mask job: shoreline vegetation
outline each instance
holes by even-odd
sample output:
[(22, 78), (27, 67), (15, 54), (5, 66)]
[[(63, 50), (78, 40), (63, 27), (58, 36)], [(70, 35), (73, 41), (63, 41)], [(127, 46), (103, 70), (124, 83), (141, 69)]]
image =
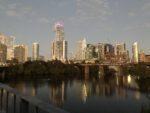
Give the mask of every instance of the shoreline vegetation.
[(45, 78), (58, 79), (71, 78), (75, 76), (77, 76), (81, 73), (78, 67), (73, 64), (65, 64), (58, 60), (53, 60), (55, 61), (50, 61), (46, 62), (42, 61), (32, 61), (32, 62), (30, 61), (26, 62), (23, 64), (10, 65), (6, 71), (5, 74), (6, 79), (16, 78), (19, 79), (25, 79), (32, 78), (30, 79), (39, 78)]
[[(5, 74), (5, 78), (8, 79), (30, 79), (41, 78), (60, 79), (68, 79), (77, 77), (81, 78), (84, 77), (84, 67), (80, 66), (80, 64), (65, 64), (58, 60), (55, 60), (51, 61), (47, 61), (49, 62), (41, 61), (28, 61), (22, 64), (17, 64), (16, 62), (15, 66), (13, 63), (6, 69)], [(137, 64), (129, 65), (125, 65), (122, 67), (122, 71), (123, 75), (130, 75), (137, 76), (141, 78), (149, 78), (150, 76), (150, 67), (146, 66), (146, 64), (144, 63), (139, 63)], [(99, 70), (98, 66), (92, 66), (89, 68), (90, 72), (89, 75), (91, 75), (95, 77), (98, 75)], [(109, 69), (107, 65), (105, 68), (104, 66), (104, 76), (111, 76), (115, 75), (116, 71), (112, 69)]]

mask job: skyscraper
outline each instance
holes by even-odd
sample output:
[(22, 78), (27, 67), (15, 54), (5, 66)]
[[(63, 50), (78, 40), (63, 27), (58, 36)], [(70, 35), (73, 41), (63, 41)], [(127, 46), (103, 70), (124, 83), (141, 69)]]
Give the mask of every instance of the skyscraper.
[(56, 22), (54, 28), (55, 34), (55, 38), (53, 42), (52, 43), (52, 48), (51, 46), (52, 51), (51, 49), (51, 55), (52, 59), (62, 60), (63, 61), (67, 59), (67, 52), (68, 44), (66, 40), (64, 40), (64, 27), (63, 23), (59, 22)]
[(126, 50), (126, 48), (125, 43), (117, 43), (115, 47), (115, 55), (122, 55)]
[(27, 46), (22, 44), (20, 45), (15, 45), (14, 48), (14, 58), (18, 60), (19, 63), (25, 63), (23, 62), (27, 61)]
[(32, 44), (32, 59), (35, 60), (39, 60), (39, 44), (36, 42)]
[(7, 46), (7, 60), (10, 60), (14, 58), (14, 43), (15, 37), (11, 36), (10, 37), (5, 35), (1, 33), (0, 34), (0, 42), (5, 45)]
[(79, 40), (77, 43), (76, 57), (74, 58), (77, 60), (85, 60), (85, 49), (87, 45), (86, 43), (86, 39), (84, 38), (83, 40)]
[(85, 60), (92, 60), (92, 59), (96, 58), (95, 45), (89, 44), (88, 43), (85, 49)]
[(117, 61), (124, 61), (127, 60), (125, 61), (129, 60), (128, 50), (127, 52), (125, 43), (117, 43), (115, 46), (115, 56)]
[(7, 46), (3, 44), (0, 42), (0, 64), (6, 63), (7, 53)]
[(98, 43), (96, 46), (97, 59), (100, 61), (103, 61), (105, 58), (105, 44), (103, 43)]
[(134, 64), (135, 63), (138, 63), (139, 61), (139, 47), (137, 42), (134, 42), (132, 46), (133, 59)]

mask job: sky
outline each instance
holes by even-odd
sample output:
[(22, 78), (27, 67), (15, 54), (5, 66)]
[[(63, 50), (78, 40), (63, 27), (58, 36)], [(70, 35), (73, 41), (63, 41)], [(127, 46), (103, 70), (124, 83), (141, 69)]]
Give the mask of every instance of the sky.
[(54, 30), (54, 26), (55, 22), (60, 21), (64, 23), (65, 38), (68, 42), (68, 53), (70, 54), (76, 50), (77, 41), (86, 38), (87, 42), (92, 44), (101, 43), (109, 43), (114, 44), (120, 42), (125, 42), (128, 49), (131, 51), (132, 43), (136, 41), (139, 43), (140, 49), (145, 51), (146, 53), (150, 53), (150, 0), (0, 0), (0, 32), (5, 34), (9, 36), (15, 36), (15, 44), (24, 44), (28, 45), (29, 53), (28, 53), (30, 57), (31, 53), (32, 42), (38, 42), (40, 45), (40, 54), (49, 57), (50, 55), (50, 45), (53, 40), (55, 36)]

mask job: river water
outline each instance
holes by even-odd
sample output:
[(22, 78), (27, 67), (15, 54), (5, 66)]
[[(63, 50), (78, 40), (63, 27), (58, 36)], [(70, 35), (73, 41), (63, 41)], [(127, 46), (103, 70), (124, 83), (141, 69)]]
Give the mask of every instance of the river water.
[(34, 96), (48, 103), (52, 104), (65, 110), (71, 113), (141, 113), (143, 107), (148, 106), (149, 106), (150, 101), (148, 98), (148, 93), (139, 91), (139, 86), (136, 81), (135, 77), (131, 77), (130, 75), (128, 76), (116, 76), (110, 77), (92, 78), (84, 80), (78, 79), (62, 81), (59, 80), (53, 81), (49, 79), (30, 80), (22, 81), (13, 81), (6, 83), (11, 86), (15, 88), (21, 92), (29, 95)]

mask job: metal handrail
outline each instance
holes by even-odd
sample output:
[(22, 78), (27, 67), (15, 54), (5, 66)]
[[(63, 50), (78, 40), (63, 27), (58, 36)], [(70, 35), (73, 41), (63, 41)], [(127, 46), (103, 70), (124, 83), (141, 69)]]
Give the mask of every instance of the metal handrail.
[[(6, 102), (10, 102), (9, 101), (9, 97), (8, 99), (9, 94), (13, 94), (14, 96), (14, 104), (16, 104), (17, 103), (16, 98), (16, 97), (19, 98), (21, 103), (19, 103), (20, 105), (20, 108), (19, 108), (21, 112), (22, 107), (28, 108), (28, 109), (25, 110), (29, 112), (27, 113), (31, 113), (29, 111), (29, 105), (31, 105), (29, 104), (34, 105), (35, 113), (39, 113), (39, 109), (40, 110), (44, 111), (44, 113), (69, 113), (61, 109), (49, 104), (42, 101), (34, 97), (27, 95), (23, 94), (12, 88), (4, 84), (0, 83), (1, 98), (4, 94), (4, 89), (6, 92)], [(14, 111), (11, 112), (14, 113), (15, 110), (16, 112), (15, 108), (16, 110), (16, 105), (11, 105), (14, 107)], [(22, 105), (24, 106), (21, 107), (21, 105)], [(3, 99), (2, 97), (1, 99)], [(7, 104), (9, 103), (5, 103)]]

